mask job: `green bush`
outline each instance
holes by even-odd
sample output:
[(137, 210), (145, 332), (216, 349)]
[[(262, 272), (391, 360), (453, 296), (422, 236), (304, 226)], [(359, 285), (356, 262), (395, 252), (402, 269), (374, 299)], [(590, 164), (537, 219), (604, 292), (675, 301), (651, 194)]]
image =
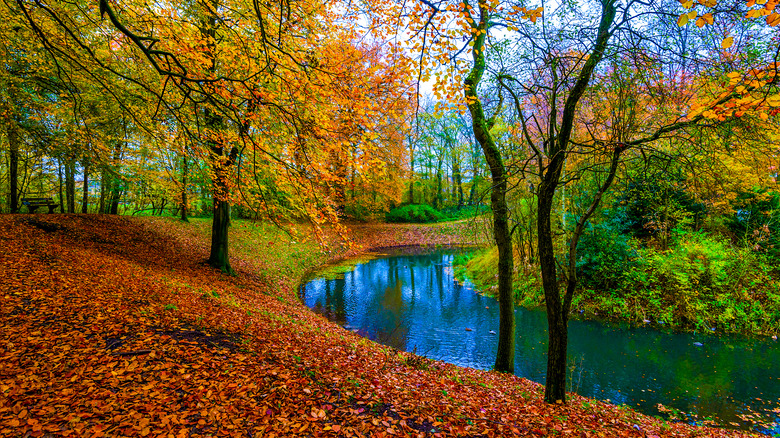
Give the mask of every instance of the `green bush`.
[(664, 321), (674, 326), (701, 329), (716, 327), (728, 331), (751, 332), (768, 332), (780, 329), (780, 303), (776, 302), (777, 286), (770, 275), (773, 269), (766, 256), (743, 247), (732, 246), (727, 240), (698, 232), (679, 234), (670, 251), (660, 251), (653, 249), (640, 250), (639, 263), (632, 269), (624, 273), (622, 288), (636, 304), (636, 317)]
[[(577, 260), (579, 287), (573, 298), (572, 312), (604, 318), (630, 321), (641, 324), (663, 322), (665, 327), (705, 331), (774, 334), (780, 332), (780, 285), (777, 268), (771, 255), (751, 248), (732, 244), (730, 238), (699, 232), (685, 231), (684, 225), (672, 231), (668, 250), (642, 246), (626, 232), (621, 231), (627, 222), (620, 216), (610, 215), (608, 219), (589, 229), (581, 240)], [(456, 277), (468, 279), (486, 295), (496, 296), (498, 250), (492, 247), (454, 259)], [(516, 266), (513, 286), (516, 303), (526, 307), (538, 307), (544, 299), (537, 267)]]
[(697, 224), (707, 215), (706, 205), (696, 199), (684, 189), (684, 183), (678, 180), (660, 178), (656, 179), (632, 181), (617, 199), (617, 203), (625, 208), (625, 218), (630, 232), (637, 238), (646, 239), (653, 237), (663, 237), (663, 231), (677, 228), (682, 222), (687, 220), (689, 224)]
[(601, 290), (610, 290), (620, 285), (623, 274), (634, 266), (637, 255), (636, 244), (631, 238), (628, 232), (627, 220), (623, 209), (614, 209), (604, 213), (611, 219), (591, 226), (584, 232), (579, 241), (576, 266), (580, 287)]
[(427, 204), (417, 205), (411, 204), (413, 205), (407, 205), (393, 209), (386, 214), (386, 221), (396, 223), (425, 223), (436, 222), (444, 220), (445, 216)]
[(471, 205), (467, 206), (463, 206), (459, 208), (455, 207), (450, 207), (446, 208), (441, 211), (446, 220), (454, 220), (472, 218), (481, 215), (491, 213), (491, 209), (486, 205)]

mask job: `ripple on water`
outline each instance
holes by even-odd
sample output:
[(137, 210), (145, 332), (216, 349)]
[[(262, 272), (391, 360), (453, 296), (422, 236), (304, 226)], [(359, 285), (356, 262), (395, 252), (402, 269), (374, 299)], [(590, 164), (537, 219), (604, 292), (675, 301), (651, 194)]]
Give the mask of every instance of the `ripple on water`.
[[(571, 321), (569, 332), (569, 382), (571, 389), (582, 395), (628, 405), (651, 415), (677, 416), (692, 422), (712, 422), (721, 426), (755, 430), (780, 435), (780, 346), (776, 341), (741, 337), (662, 332), (650, 327), (613, 327), (594, 321)], [(400, 254), (361, 261), (354, 269), (332, 279), (316, 279), (301, 287), (301, 295), (306, 304), (315, 311), (361, 335), (402, 350), (413, 351), (430, 358), (479, 369), (488, 369), (493, 366), (498, 337), (489, 331), (498, 331), (498, 305), (496, 301), (476, 293), (469, 286), (454, 282), (451, 266), (454, 255), (450, 250), (408, 255)], [(515, 374), (543, 383), (545, 378), (547, 330), (544, 312), (517, 308)]]

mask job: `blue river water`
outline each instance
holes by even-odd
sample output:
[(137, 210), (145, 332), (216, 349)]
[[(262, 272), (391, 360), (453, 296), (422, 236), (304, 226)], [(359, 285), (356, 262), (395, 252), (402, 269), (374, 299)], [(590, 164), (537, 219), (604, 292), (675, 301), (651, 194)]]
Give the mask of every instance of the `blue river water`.
[[(674, 412), (692, 422), (757, 431), (780, 437), (780, 343), (768, 338), (753, 338), (705, 333), (673, 333), (650, 327), (614, 326), (595, 321), (574, 320), (569, 323), (568, 382), (571, 391), (585, 396), (627, 405), (647, 414), (666, 416)], [(301, 287), (301, 297), (309, 308), (343, 326), (377, 342), (434, 359), (479, 369), (491, 369), (495, 359), (499, 318), (497, 300), (479, 294), (467, 284), (458, 284), (452, 272), (453, 250), (440, 250), (422, 254), (390, 254), (361, 264), (337, 279), (315, 278)], [(547, 338), (546, 314), (542, 311), (517, 308), (515, 374), (542, 383), (545, 378)]]

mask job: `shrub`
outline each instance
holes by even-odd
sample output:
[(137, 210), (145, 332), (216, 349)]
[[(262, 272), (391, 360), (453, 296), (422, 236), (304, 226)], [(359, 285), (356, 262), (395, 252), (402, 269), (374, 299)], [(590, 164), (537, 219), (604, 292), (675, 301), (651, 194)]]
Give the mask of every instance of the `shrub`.
[(463, 206), (459, 208), (455, 207), (450, 207), (446, 208), (441, 211), (442, 215), (445, 216), (446, 220), (453, 220), (471, 218), (481, 215), (491, 213), (491, 209), (486, 205), (471, 205), (467, 206)]
[(388, 222), (399, 223), (427, 223), (441, 221), (446, 217), (429, 205), (425, 204), (419, 205), (412, 204), (393, 209), (386, 214), (386, 219)]
[(618, 197), (618, 204), (625, 207), (626, 222), (634, 236), (641, 239), (646, 239), (652, 237), (664, 237), (665, 232), (677, 227), (686, 220), (691, 224), (697, 224), (705, 217), (707, 212), (706, 205), (696, 199), (684, 189), (684, 184), (679, 181), (663, 179), (655, 180), (642, 180), (629, 183), (626, 190)]
[(634, 267), (637, 254), (634, 243), (627, 231), (627, 223), (623, 209), (616, 209), (609, 212), (610, 220), (593, 225), (583, 233), (578, 244), (577, 261), (577, 275), (580, 281), (580, 287), (601, 290), (610, 290), (618, 286), (624, 273)]

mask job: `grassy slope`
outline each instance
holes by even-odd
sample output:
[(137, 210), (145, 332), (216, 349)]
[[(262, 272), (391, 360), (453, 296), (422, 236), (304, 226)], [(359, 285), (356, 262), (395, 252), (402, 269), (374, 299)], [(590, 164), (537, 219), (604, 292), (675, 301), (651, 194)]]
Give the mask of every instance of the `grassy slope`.
[(622, 408), (572, 395), (569, 406), (544, 405), (540, 385), (514, 376), (468, 369), (431, 361), (374, 344), (316, 316), (297, 300), (295, 286), (306, 271), (330, 260), (371, 247), (413, 243), (454, 243), (459, 225), (407, 226), (355, 226), (352, 234), (359, 244), (350, 249), (333, 244), (327, 253), (306, 236), (305, 229), (291, 237), (267, 227), (238, 222), (232, 229), (232, 260), (239, 277), (227, 277), (206, 266), (209, 222), (179, 223), (169, 219), (66, 215), (0, 216), (0, 415), (0, 436), (252, 436), (256, 437), (377, 436), (741, 436), (735, 432), (665, 423)]

